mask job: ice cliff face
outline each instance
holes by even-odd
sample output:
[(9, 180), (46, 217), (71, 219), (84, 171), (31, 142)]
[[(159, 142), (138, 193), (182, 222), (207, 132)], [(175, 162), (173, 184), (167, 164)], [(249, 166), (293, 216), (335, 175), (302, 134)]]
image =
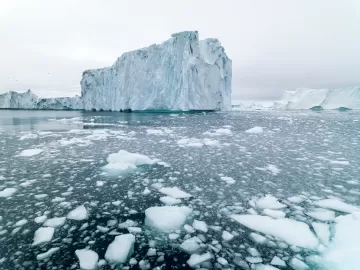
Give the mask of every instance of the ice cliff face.
[(77, 96), (75, 97), (51, 98), (40, 98), (29, 90), (27, 92), (21, 93), (11, 91), (4, 94), (0, 95), (0, 108), (21, 109), (83, 109), (83, 104), (81, 98)]
[(183, 32), (172, 35), (170, 39), (161, 44), (125, 53), (110, 67), (84, 71), (81, 84), (83, 104), (86, 110), (113, 110), (117, 111), (130, 109), (135, 110), (231, 110), (231, 82), (232, 76), (231, 61), (225, 53), (223, 48), (217, 39), (208, 39), (199, 41), (198, 32)]
[(294, 91), (285, 91), (281, 101), (274, 104), (275, 109), (310, 109), (316, 107), (324, 109), (339, 109), (343, 108), (352, 109), (360, 109), (360, 86), (355, 87), (338, 89), (313, 89), (301, 88)]

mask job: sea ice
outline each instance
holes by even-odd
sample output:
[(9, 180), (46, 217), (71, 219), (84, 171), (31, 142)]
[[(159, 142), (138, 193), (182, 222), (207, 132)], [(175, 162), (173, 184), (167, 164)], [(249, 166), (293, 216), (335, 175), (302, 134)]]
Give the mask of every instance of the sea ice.
[(283, 218), (287, 215), (282, 211), (269, 209), (264, 209), (263, 212), (263, 214), (274, 218)]
[(348, 204), (336, 199), (325, 199), (323, 200), (315, 201), (314, 204), (315, 205), (319, 207), (325, 208), (329, 209), (346, 213), (351, 213), (356, 211), (360, 211), (360, 208), (356, 206)]
[(245, 131), (246, 133), (255, 134), (261, 133), (263, 132), (263, 128), (258, 126), (257, 126), (255, 127), (254, 127)]
[(51, 227), (55, 228), (60, 227), (64, 225), (66, 221), (66, 217), (54, 217), (56, 218), (47, 219), (43, 225), (43, 226), (47, 227)]
[(117, 236), (116, 236), (114, 240), (108, 247), (105, 254), (105, 259), (111, 264), (118, 264), (125, 263), (132, 254), (133, 252), (135, 240), (135, 236), (131, 234), (125, 234)]
[(231, 215), (230, 217), (241, 224), (253, 230), (276, 237), (284, 241), (288, 244), (310, 249), (316, 249), (318, 245), (318, 240), (311, 231), (309, 227), (306, 223), (301, 222), (285, 218), (275, 219), (266, 216), (252, 215)]
[(274, 256), (270, 264), (273, 265), (285, 267), (286, 265), (286, 263), (278, 257), (276, 256)]
[(192, 210), (191, 208), (183, 206), (182, 207), (172, 206), (162, 206), (160, 207), (151, 207), (145, 210), (146, 220), (145, 219), (146, 224), (159, 230), (164, 231), (169, 231), (178, 229), (184, 224), (186, 220), (188, 215), (191, 214)]
[(198, 254), (192, 254), (188, 260), (187, 263), (189, 266), (194, 268), (196, 266), (204, 262), (211, 260), (213, 257), (214, 256), (210, 253), (208, 252), (200, 255)]
[(35, 231), (33, 244), (32, 244), (33, 246), (36, 245), (51, 241), (52, 238), (54, 233), (55, 229), (51, 227), (42, 227)]
[(121, 149), (118, 153), (114, 153), (109, 155), (107, 159), (108, 164), (103, 167), (104, 170), (111, 171), (120, 171), (118, 172), (125, 171), (131, 169), (135, 169), (140, 165), (150, 165), (154, 164), (159, 160), (154, 160), (149, 158), (148, 156), (136, 153), (131, 153), (127, 151)]
[(165, 197), (160, 197), (160, 201), (166, 205), (172, 205), (179, 204), (181, 203), (181, 199), (177, 199), (169, 196), (163, 196)]
[(97, 269), (99, 256), (98, 255), (97, 253), (91, 250), (86, 249), (82, 249), (80, 250), (76, 250), (75, 253), (79, 260), (80, 268), (84, 270), (92, 270)]
[(256, 201), (256, 205), (258, 208), (267, 209), (281, 209), (287, 207), (286, 205), (279, 202), (277, 198), (276, 198), (271, 195), (265, 195), (265, 196), (261, 198)]
[(41, 153), (42, 151), (43, 153), (43, 149), (28, 149), (21, 151), (18, 156), (27, 157), (29, 157), (37, 155)]
[(237, 182), (231, 177), (223, 176), (221, 177), (220, 178), (220, 179), (228, 184), (234, 184)]
[(0, 191), (0, 198), (6, 198), (11, 196), (18, 190), (15, 188), (5, 188), (4, 190)]
[(229, 241), (233, 239), (234, 237), (235, 236), (227, 231), (223, 231), (222, 234), (222, 239), (225, 241)]
[(189, 254), (197, 253), (203, 248), (202, 245), (202, 241), (197, 237), (193, 237), (186, 240), (179, 246), (180, 250), (181, 250)]
[(317, 223), (313, 222), (311, 224), (317, 236), (324, 245), (327, 246), (329, 242), (330, 236), (330, 234), (329, 225), (324, 223)]
[(76, 220), (79, 221), (84, 220), (88, 218), (88, 213), (86, 209), (83, 205), (81, 205), (76, 208), (68, 213), (67, 218), (72, 220)]
[(37, 260), (43, 260), (50, 257), (60, 249), (59, 247), (54, 247), (56, 248), (50, 248), (47, 252), (41, 253), (36, 256)]
[(208, 228), (206, 223), (204, 221), (200, 221), (195, 219), (193, 222), (192, 227), (197, 230), (202, 232), (206, 233), (208, 232)]
[(176, 199), (189, 198), (193, 196), (181, 190), (177, 187), (167, 188), (168, 187), (163, 187), (158, 191), (164, 194), (172, 197)]
[(301, 260), (299, 260), (299, 259), (295, 257), (293, 258), (289, 261), (289, 265), (295, 270), (304, 270), (309, 269), (309, 266)]

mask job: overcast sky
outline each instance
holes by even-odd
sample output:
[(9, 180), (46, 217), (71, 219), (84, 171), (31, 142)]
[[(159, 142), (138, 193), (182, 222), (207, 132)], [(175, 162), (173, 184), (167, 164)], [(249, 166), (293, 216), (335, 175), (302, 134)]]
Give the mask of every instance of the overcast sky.
[(300, 87), (337, 87), (360, 85), (360, 0), (354, 0), (207, 0), (121, 0), (75, 0), (50, 1), (46, 0), (0, 0), (0, 94), (10, 90), (23, 91), (30, 88), (42, 96), (73, 95), (80, 92), (80, 83), (82, 72), (87, 69), (109, 66), (124, 52), (164, 41), (169, 38), (172, 33), (187, 30), (199, 30), (200, 39), (211, 37), (219, 38), (233, 62), (233, 99), (278, 99), (285, 89), (291, 90)]

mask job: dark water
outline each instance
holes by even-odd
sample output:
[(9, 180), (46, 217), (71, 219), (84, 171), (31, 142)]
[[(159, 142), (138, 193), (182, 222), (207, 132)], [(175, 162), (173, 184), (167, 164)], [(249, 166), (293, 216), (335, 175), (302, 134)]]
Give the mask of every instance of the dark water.
[[(220, 227), (236, 236), (232, 241), (224, 242), (221, 237), (221, 231), (195, 232), (191, 236), (199, 235), (215, 258), (202, 266), (206, 268), (235, 269), (234, 258), (244, 260), (248, 256), (247, 247), (254, 247), (260, 252), (264, 264), (269, 264), (274, 255), (287, 259), (299, 254), (304, 258), (317, 251), (301, 249), (286, 249), (253, 243), (248, 236), (251, 231), (229, 219), (229, 214), (246, 213), (252, 207), (250, 201), (269, 193), (282, 201), (291, 196), (302, 195), (310, 199), (301, 205), (304, 209), (311, 208), (311, 200), (317, 198), (338, 197), (352, 204), (360, 204), (359, 176), (360, 172), (360, 114), (356, 112), (313, 112), (309, 111), (289, 112), (274, 112), (192, 113), (184, 114), (81, 112), (73, 111), (11, 111), (1, 110), (0, 115), (0, 191), (6, 188), (17, 188), (12, 197), (0, 198), (0, 269), (80, 269), (74, 250), (88, 247), (98, 253), (99, 259), (103, 259), (107, 247), (114, 240), (114, 235), (97, 230), (98, 225), (108, 227), (109, 232), (127, 233), (127, 229), (119, 229), (116, 224), (131, 219), (143, 230), (137, 235), (132, 259), (147, 261), (131, 268), (187, 269), (186, 261), (190, 256), (177, 248), (188, 236), (184, 230), (178, 231), (179, 239), (169, 240), (168, 233), (161, 233), (144, 225), (145, 211), (149, 207), (163, 205), (158, 199), (162, 196), (152, 184), (161, 184), (167, 187), (176, 186), (194, 196), (188, 200), (183, 200), (182, 204), (191, 207), (193, 211), (188, 224), (195, 218)], [(106, 174), (102, 169), (109, 154), (120, 150), (143, 154), (163, 161), (171, 166), (145, 165), (134, 171), (118, 174)], [(35, 231), (42, 226), (34, 222), (34, 218), (46, 214), (48, 218), (65, 216), (78, 205), (84, 205), (89, 213), (89, 219), (82, 221), (67, 220), (64, 226), (56, 228), (52, 241), (41, 246), (31, 246)], [(285, 211), (288, 217), (306, 222), (313, 221), (300, 213), (296, 207), (289, 206)], [(54, 247), (60, 247), (59, 251), (46, 260), (38, 261), (35, 256)], [(43, 150), (40, 154), (29, 157), (18, 156), (21, 151), (34, 148)], [(146, 256), (151, 240), (156, 240), (157, 256)], [(249, 134), (244, 131), (256, 126), (263, 127), (263, 133)], [(221, 180), (221, 176), (232, 177), (236, 183), (230, 185)], [(28, 220), (19, 230), (14, 232), (16, 222), (24, 219)], [(224, 266), (216, 262), (218, 257), (224, 258), (230, 263)], [(218, 245), (222, 248), (218, 252), (210, 248)], [(35, 199), (38, 194), (47, 194), (45, 198)], [(152, 192), (147, 195), (142, 194), (146, 187)], [(112, 269), (108, 264), (98, 269)], [(266, 169), (268, 165), (275, 166), (276, 170)], [(97, 181), (102, 181), (104, 185), (98, 186)], [(184, 144), (184, 137), (191, 140)], [(81, 228), (85, 222), (89, 225), (85, 228)], [(126, 263), (118, 268), (130, 266)], [(164, 252), (164, 262), (161, 258)]]

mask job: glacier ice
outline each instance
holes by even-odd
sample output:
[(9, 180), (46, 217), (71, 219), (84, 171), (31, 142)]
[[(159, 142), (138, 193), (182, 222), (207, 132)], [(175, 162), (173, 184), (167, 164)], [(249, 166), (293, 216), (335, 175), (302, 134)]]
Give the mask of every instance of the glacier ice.
[(171, 110), (175, 111), (202, 110), (231, 110), (231, 95), (232, 63), (225, 53), (223, 48), (217, 39), (206, 39), (199, 42), (198, 31), (187, 31), (174, 34), (170, 39), (158, 45), (155, 44), (145, 48), (125, 53), (110, 67), (84, 71), (81, 83), (81, 91), (85, 110), (113, 110), (117, 111), (124, 110)]
[(81, 97), (77, 96), (73, 97), (47, 98), (41, 98), (36, 95), (30, 90), (22, 93), (11, 91), (0, 95), (0, 108), (3, 109), (47, 109), (52, 110), (50, 109), (58, 110), (67, 109), (78, 110), (83, 109), (83, 105)]
[(281, 100), (281, 101), (275, 103), (274, 105), (275, 109), (286, 109), (290, 110), (295, 109), (310, 109), (316, 107), (324, 109), (339, 109), (343, 108), (352, 109), (360, 109), (360, 85), (355, 87), (332, 89), (316, 89), (300, 88), (295, 91), (285, 91)]

